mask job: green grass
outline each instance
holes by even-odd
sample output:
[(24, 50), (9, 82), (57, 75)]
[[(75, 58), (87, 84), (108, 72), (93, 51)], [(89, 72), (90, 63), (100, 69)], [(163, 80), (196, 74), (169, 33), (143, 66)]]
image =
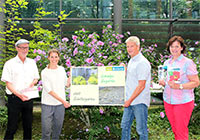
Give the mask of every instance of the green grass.
[[(117, 115), (115, 113), (109, 116), (111, 117), (106, 116), (106, 109), (103, 111), (105, 112), (104, 116), (100, 116), (99, 120), (95, 119), (96, 116), (91, 117), (90, 119), (92, 127), (90, 128), (91, 132), (89, 133), (84, 130), (87, 128), (84, 123), (78, 118), (81, 116), (74, 116), (72, 112), (72, 111), (75, 112), (76, 107), (71, 108), (73, 109), (66, 110), (65, 118), (62, 131), (60, 138), (62, 140), (71, 139), (69, 140), (85, 139), (89, 139), (89, 134), (93, 135), (91, 139), (94, 140), (92, 139), (105, 140), (103, 139), (110, 140), (114, 139), (116, 140), (120, 139), (121, 132), (120, 127), (121, 115), (123, 114)], [(149, 140), (174, 140), (174, 137), (172, 132), (168, 121), (166, 117), (162, 118), (159, 116), (160, 112), (164, 110), (163, 106), (152, 106), (149, 110), (148, 126), (149, 130)], [(32, 139), (35, 140), (40, 140), (41, 138), (41, 109), (37, 107), (38, 108), (34, 107), (34, 111), (33, 115), (34, 115), (32, 134), (33, 134)], [(21, 140), (23, 135), (23, 131), (21, 122), (20, 121), (17, 132), (15, 135), (15, 140)], [(103, 125), (105, 121), (107, 123), (112, 123), (113, 118), (115, 118), (116, 124), (107, 124), (110, 128), (110, 133), (108, 133), (103, 129), (105, 125)], [(190, 140), (196, 140), (200, 139), (200, 137), (199, 133), (195, 134), (194, 135), (191, 131), (190, 134)], [(132, 132), (132, 136), (133, 138), (137, 138), (135, 127), (135, 122), (133, 122)], [(1, 130), (0, 131), (0, 139), (3, 139), (5, 133), (5, 129)], [(196, 128), (196, 132), (200, 130), (199, 128)], [(122, 109), (120, 109), (120, 113), (122, 113)], [(100, 128), (100, 124), (102, 124), (102, 128)], [(191, 124), (188, 128), (192, 128)], [(99, 111), (97, 108), (97, 113), (99, 116), (98, 111)], [(111, 127), (111, 125), (115, 126)]]

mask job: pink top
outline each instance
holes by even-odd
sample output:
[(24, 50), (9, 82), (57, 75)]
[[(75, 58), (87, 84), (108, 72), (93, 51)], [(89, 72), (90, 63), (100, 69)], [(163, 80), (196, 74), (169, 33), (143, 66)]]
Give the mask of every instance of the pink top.
[[(173, 63), (171, 58), (165, 61), (164, 66), (167, 66), (167, 81), (172, 80), (177, 80), (177, 83), (182, 84), (189, 82), (188, 75), (197, 75), (198, 73), (196, 66), (196, 64), (190, 59), (186, 57), (181, 54)], [(194, 89), (182, 89), (184, 90), (177, 89), (173, 89), (166, 83), (166, 85), (164, 90), (163, 97), (164, 101), (165, 101), (170, 104), (181, 104), (189, 102), (193, 100), (194, 100)], [(179, 71), (172, 72), (171, 69), (174, 69)], [(175, 76), (173, 77), (172, 73), (173, 73), (178, 76)]]

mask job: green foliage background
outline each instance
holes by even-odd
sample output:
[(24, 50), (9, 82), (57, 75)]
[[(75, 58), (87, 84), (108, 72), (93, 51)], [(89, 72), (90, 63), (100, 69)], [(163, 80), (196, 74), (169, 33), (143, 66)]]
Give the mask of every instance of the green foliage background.
[[(70, 66), (87, 66), (110, 65), (118, 65), (122, 62), (127, 63), (129, 59), (124, 41), (130, 35), (128, 32), (121, 35), (113, 30), (111, 25), (107, 26), (102, 29), (102, 35), (98, 35), (96, 32), (92, 33), (84, 29), (74, 32), (74, 36), (78, 37), (69, 41), (63, 41), (60, 35), (60, 26), (65, 23), (62, 21), (69, 15), (62, 11), (58, 17), (61, 21), (54, 25), (55, 30), (52, 31), (42, 28), (40, 23), (40, 19), (52, 13), (50, 12), (46, 12), (42, 5), (42, 1), (39, 2), (40, 6), (37, 10), (36, 15), (37, 19), (34, 23), (34, 30), (28, 33), (22, 28), (18, 28), (18, 23), (21, 21), (20, 14), (21, 9), (25, 9), (28, 3), (24, 0), (6, 0), (4, 7), (0, 11), (6, 13), (5, 22), (6, 27), (2, 27), (4, 31), (0, 33), (6, 37), (1, 39), (3, 48), (3, 53), (0, 54), (3, 58), (1, 62), (0, 76), (2, 73), (3, 64), (9, 59), (15, 56), (16, 52), (14, 46), (15, 42), (23, 36), (26, 35), (31, 38), (30, 43), (29, 57), (36, 59), (37, 57), (37, 64), (40, 72), (48, 63), (47, 58), (47, 51), (52, 48), (57, 48), (61, 53), (61, 58), (60, 65), (63, 65), (68, 72)], [(122, 114), (122, 109), (119, 107), (74, 107), (69, 112), (71, 116), (81, 120), (84, 124), (82, 128), (84, 138), (91, 139), (98, 139), (102, 137), (107, 138), (119, 138), (120, 132), (120, 121)], [(157, 82), (157, 67), (162, 64), (168, 57), (167, 51), (159, 52), (157, 48), (160, 47), (155, 44), (149, 46), (145, 45), (145, 41), (141, 41), (142, 54), (150, 61), (152, 68), (152, 81)], [(165, 130), (170, 129), (169, 124), (165, 116), (165, 121), (159, 117), (159, 113), (164, 109), (159, 109), (149, 115), (149, 127), (154, 127), (154, 129), (150, 130), (150, 135), (153, 135), (155, 130), (158, 131), (163, 129)], [(194, 134), (200, 135), (196, 128), (199, 123), (200, 117), (199, 111), (200, 102), (199, 87), (195, 89), (195, 97), (196, 106), (191, 119), (191, 132)], [(200, 42), (196, 43), (187, 40), (188, 48), (195, 47), (197, 52), (198, 53), (193, 53), (187, 50), (187, 56), (193, 59), (197, 65), (198, 71), (200, 71), (199, 58), (198, 54), (200, 53)], [(0, 112), (0, 125), (5, 127), (6, 121), (6, 110)], [(95, 52), (90, 55), (91, 48), (89, 44), (95, 48)], [(99, 110), (103, 109), (104, 113), (100, 115)], [(86, 62), (87, 59), (92, 59), (91, 63)], [(75, 49), (78, 48), (78, 52), (74, 55)], [(109, 126), (110, 133), (106, 130)], [(6, 85), (2, 81), (0, 85)], [(103, 43), (103, 45), (98, 45), (98, 43)], [(134, 133), (133, 137), (138, 137)], [(41, 87), (43, 85), (37, 85)]]

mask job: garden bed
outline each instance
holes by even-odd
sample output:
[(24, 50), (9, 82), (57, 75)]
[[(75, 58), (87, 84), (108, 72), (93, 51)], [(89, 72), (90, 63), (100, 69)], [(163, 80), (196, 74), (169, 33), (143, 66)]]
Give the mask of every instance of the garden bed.
[[(88, 108), (82, 107), (72, 107), (66, 110), (65, 118), (62, 131), (60, 138), (62, 140), (70, 139), (75, 140), (85, 139), (110, 140), (114, 139), (116, 140), (120, 140), (121, 133), (120, 124), (123, 111), (123, 107), (86, 107)], [(164, 114), (164, 109), (162, 105), (152, 105), (149, 110), (148, 124), (149, 134), (149, 139), (154, 140), (173, 140), (174, 138), (173, 134), (166, 116), (162, 117), (159, 115), (162, 111)], [(34, 107), (33, 133), (33, 140), (41, 139), (41, 109), (39, 105)], [(200, 138), (200, 127), (196, 128), (196, 126), (191, 122), (189, 126), (190, 130), (190, 140), (196, 140)], [(93, 113), (93, 115), (89, 115), (90, 121), (90, 128), (80, 118), (81, 114), (80, 110), (84, 108), (88, 114)], [(15, 138), (17, 140), (22, 138), (23, 135), (22, 126), (20, 122)], [(135, 122), (133, 122), (132, 133), (132, 139), (137, 138), (135, 127)], [(0, 139), (2, 139), (5, 132), (5, 125), (0, 131)]]

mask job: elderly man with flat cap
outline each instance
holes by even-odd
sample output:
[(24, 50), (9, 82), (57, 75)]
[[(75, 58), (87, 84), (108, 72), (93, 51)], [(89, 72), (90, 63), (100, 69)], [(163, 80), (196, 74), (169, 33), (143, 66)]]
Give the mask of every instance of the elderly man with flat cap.
[(38, 69), (34, 60), (29, 58), (27, 58), (27, 56), (29, 49), (29, 41), (24, 39), (21, 39), (16, 42), (15, 47), (17, 52), (17, 56), (7, 61), (4, 65), (1, 80), (6, 83), (6, 91), (8, 99), (8, 105), (7, 103), (8, 113), (8, 120), (6, 133), (4, 139), (5, 140), (12, 140), (17, 129), (18, 121), (20, 116), (22, 117), (22, 121), (24, 133), (23, 134), (23, 139), (27, 140), (32, 138), (32, 123), (33, 101), (23, 94), (22, 91), (26, 89), (31, 88), (36, 84), (37, 84), (39, 77)]

